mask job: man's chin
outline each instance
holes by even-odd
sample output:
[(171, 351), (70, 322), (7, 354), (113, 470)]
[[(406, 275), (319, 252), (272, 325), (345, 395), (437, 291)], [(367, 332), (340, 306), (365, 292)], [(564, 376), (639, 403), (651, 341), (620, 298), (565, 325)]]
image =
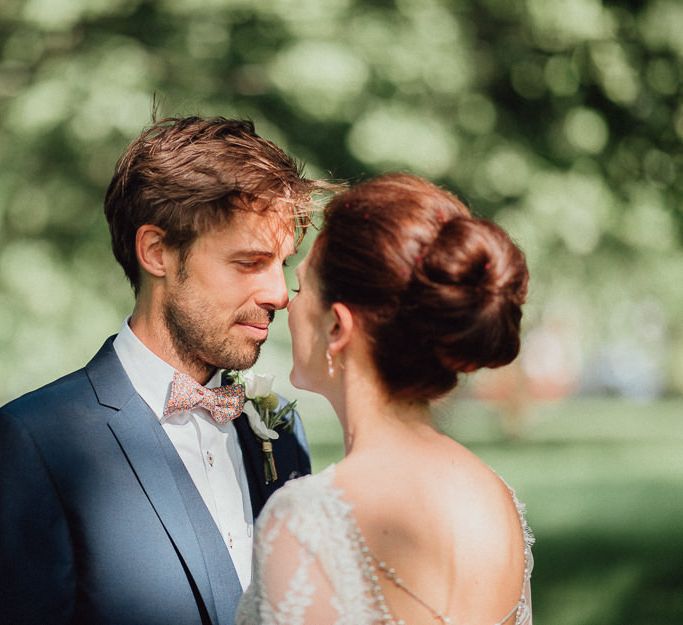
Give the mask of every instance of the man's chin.
[(217, 368), (239, 371), (249, 369), (255, 365), (260, 355), (261, 346), (264, 341), (259, 341), (249, 350), (245, 349), (241, 353), (237, 355), (233, 353), (227, 358), (222, 358)]

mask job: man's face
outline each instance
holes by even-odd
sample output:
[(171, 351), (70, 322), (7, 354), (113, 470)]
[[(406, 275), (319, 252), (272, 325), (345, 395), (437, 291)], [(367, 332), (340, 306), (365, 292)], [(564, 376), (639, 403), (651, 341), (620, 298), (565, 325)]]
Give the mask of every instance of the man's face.
[(203, 367), (239, 370), (251, 367), (256, 361), (276, 310), (284, 308), (289, 303), (283, 268), (284, 260), (294, 252), (293, 233), (282, 222), (283, 217), (277, 212), (237, 211), (227, 224), (200, 235), (193, 244), (181, 272), (178, 263), (170, 275), (163, 306), (165, 322), (178, 355), (185, 362)]

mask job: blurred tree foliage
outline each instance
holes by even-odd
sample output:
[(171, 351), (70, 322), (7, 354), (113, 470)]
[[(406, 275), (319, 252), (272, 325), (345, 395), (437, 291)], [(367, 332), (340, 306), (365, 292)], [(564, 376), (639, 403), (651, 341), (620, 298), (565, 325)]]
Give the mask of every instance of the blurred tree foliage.
[(252, 117), (259, 131), (307, 162), (311, 174), (354, 179), (395, 168), (423, 174), (463, 195), (480, 215), (494, 216), (515, 235), (527, 253), (534, 280), (528, 318), (533, 325), (557, 314), (575, 320), (575, 339), (590, 348), (617, 338), (652, 347), (669, 373), (668, 388), (683, 389), (683, 174), (681, 81), (683, 50), (683, 4), (678, 0), (629, 1), (558, 0), (2, 0), (0, 12), (0, 400), (80, 364), (118, 324), (132, 303), (127, 285), (109, 254), (101, 200), (119, 153), (150, 119), (153, 93), (158, 94), (161, 114), (198, 114)]

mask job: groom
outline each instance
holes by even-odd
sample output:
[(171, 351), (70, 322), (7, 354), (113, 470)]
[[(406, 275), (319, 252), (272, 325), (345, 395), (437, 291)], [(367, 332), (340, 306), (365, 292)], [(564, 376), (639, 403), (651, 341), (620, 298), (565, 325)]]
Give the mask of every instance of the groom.
[(135, 290), (135, 308), (116, 337), (109, 338), (87, 366), (0, 408), (0, 624), (19, 625), (231, 625), (239, 596), (250, 581), (253, 522), (267, 499), (285, 480), (311, 471), (300, 421), (294, 415), (293, 432), (283, 430), (273, 445), (279, 480), (266, 484), (262, 447), (241, 411), (244, 399), (241, 385), (221, 386), (221, 369), (242, 370), (254, 365), (275, 312), (289, 303), (282, 264), (294, 252), (295, 236), (305, 224), (305, 209), (317, 184), (302, 178), (295, 163), (276, 146), (258, 136), (250, 122), (192, 117), (159, 121), (132, 143), (118, 163), (104, 202), (114, 254)]

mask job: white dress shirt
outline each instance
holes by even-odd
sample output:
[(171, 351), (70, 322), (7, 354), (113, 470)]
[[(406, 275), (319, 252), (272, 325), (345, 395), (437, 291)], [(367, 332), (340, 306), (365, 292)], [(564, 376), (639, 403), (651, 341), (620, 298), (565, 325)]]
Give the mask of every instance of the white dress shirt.
[[(219, 424), (213, 421), (208, 411), (200, 407), (187, 411), (174, 413), (165, 418), (163, 413), (170, 391), (170, 385), (175, 372), (174, 368), (149, 350), (132, 331), (127, 318), (113, 344), (114, 348), (134, 388), (155, 414), (179, 455), (213, 518), (227, 546), (243, 589), (247, 588), (251, 580), (253, 517), (246, 474), (236, 430), (232, 423)], [(212, 388), (220, 385), (220, 371), (217, 371), (205, 387)]]

